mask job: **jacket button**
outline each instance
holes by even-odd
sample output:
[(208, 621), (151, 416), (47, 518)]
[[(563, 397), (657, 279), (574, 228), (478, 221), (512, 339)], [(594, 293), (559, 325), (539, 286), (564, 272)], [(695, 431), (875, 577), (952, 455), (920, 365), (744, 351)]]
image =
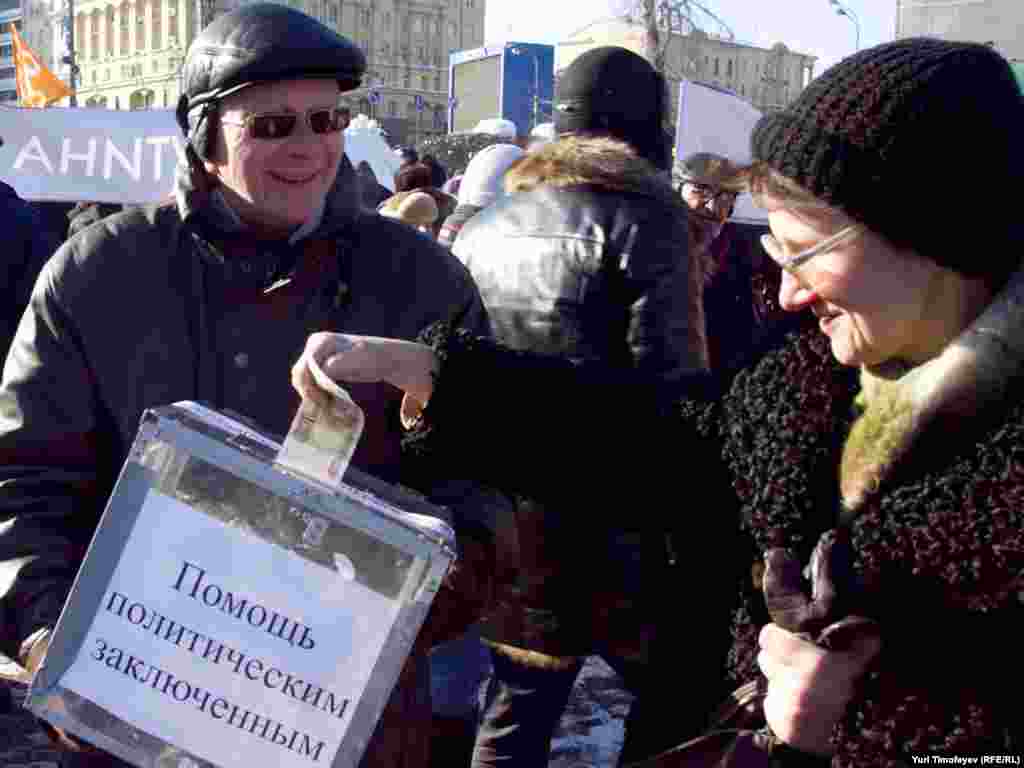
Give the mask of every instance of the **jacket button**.
[(237, 368), (247, 368), (249, 361), (249, 356), (245, 353), (239, 353), (234, 356), (234, 362)]

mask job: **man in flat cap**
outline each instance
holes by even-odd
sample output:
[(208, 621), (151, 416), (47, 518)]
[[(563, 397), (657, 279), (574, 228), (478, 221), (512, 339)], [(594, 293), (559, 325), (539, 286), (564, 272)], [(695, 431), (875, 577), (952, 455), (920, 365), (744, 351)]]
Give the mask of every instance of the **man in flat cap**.
[[(306, 15), (279, 4), (248, 4), (217, 18), (193, 42), (185, 63), (177, 118), (187, 138), (188, 163), (179, 169), (174, 203), (121, 212), (69, 239), (46, 266), (7, 358), (0, 394), (0, 563), (0, 650), (32, 670), (39, 662), (144, 410), (186, 399), (249, 416), (270, 434), (285, 435), (298, 405), (288, 374), (312, 332), (331, 329), (413, 339), (426, 326), (442, 319), (485, 334), (490, 327), (477, 290), (466, 269), (445, 250), (400, 223), (361, 209), (358, 177), (344, 154), (345, 112), (339, 108), (339, 95), (360, 85), (366, 59), (355, 45)], [(361, 765), (411, 768), (428, 765), (430, 704), (425, 648), (413, 652), (369, 745)], [(375, 385), (349, 389), (366, 414), (364, 435), (352, 463), (388, 482), (406, 482), (400, 461), (399, 392)], [(464, 563), (490, 546), (482, 496), (464, 488), (434, 499), (452, 506)], [(117, 765), (116, 760), (87, 749), (65, 754), (65, 765)]]

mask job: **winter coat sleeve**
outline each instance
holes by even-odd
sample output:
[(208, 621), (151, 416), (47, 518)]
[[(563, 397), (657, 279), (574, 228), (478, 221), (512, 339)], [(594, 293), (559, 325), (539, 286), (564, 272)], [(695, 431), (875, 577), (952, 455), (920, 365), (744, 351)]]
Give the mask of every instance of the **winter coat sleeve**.
[(678, 218), (664, 227), (648, 227), (656, 233), (637, 242), (636, 253), (627, 253), (625, 260), (625, 273), (631, 289), (630, 324), (627, 338), (636, 367), (673, 384), (696, 372), (708, 370), (708, 355), (702, 297), (702, 267), (690, 256), (687, 245), (687, 224), (684, 218)]
[[(457, 538), (458, 558), (455, 569), (436, 599), (425, 632), (429, 635), (431, 644), (441, 643), (457, 635), (483, 614), (492, 597), (496, 558), (496, 538), (513, 517), (512, 499), (501, 492), (485, 485), (465, 467), (455, 463), (446, 465), (435, 463), (423, 466), (417, 455), (406, 452), (403, 461), (403, 477), (408, 484), (423, 493), (434, 503), (449, 508)], [(443, 258), (455, 271), (444, 290), (454, 292), (448, 323), (476, 336), (488, 337), (492, 334), (489, 317), (476, 285), (463, 265), (445, 251)]]
[(115, 466), (103, 467), (105, 459), (114, 462), (113, 429), (101, 414), (88, 366), (77, 341), (74, 324), (62, 305), (53, 265), (68, 246), (64, 246), (42, 272), (5, 364), (0, 392), (0, 518), (6, 522), (0, 529), (0, 650), (15, 659), (21, 643), (38, 628), (54, 626), (114, 480)]
[(450, 321), (452, 326), (463, 329), (468, 332), (480, 336), (491, 337), (493, 332), (489, 316), (477, 286), (469, 274), (468, 270), (464, 268), (467, 283), (463, 303)]
[(0, 360), (5, 355), (14, 336), (21, 317), (29, 301), (34, 284), (43, 266), (60, 244), (56, 236), (45, 227), (42, 218), (23, 201), (13, 198), (3, 203), (6, 209), (5, 219), (7, 224), (4, 233), (7, 243), (2, 263), (2, 284), (7, 292), (7, 308), (0, 322)]
[[(574, 531), (572, 546), (556, 555), (566, 569), (559, 579), (597, 567), (617, 589), (656, 569), (658, 555), (678, 560), (678, 583), (695, 589), (686, 598), (686, 616), (699, 617), (705, 629), (689, 641), (707, 650), (707, 663), (694, 677), (696, 690), (713, 690), (708, 699), (716, 702), (728, 615), (736, 592), (736, 509), (718, 449), (715, 389), (709, 376), (693, 377), (686, 384), (691, 399), (665, 398), (661, 381), (600, 362), (574, 362), (561, 357), (514, 350), (491, 340), (436, 324), (423, 338), (436, 349), (441, 362), (432, 396), (417, 425), (406, 434), (405, 451), (418, 454), (424, 467), (454, 467), (514, 498), (526, 498), (558, 513), (557, 528)], [(640, 533), (645, 542), (656, 542), (646, 563), (600, 563), (602, 547), (622, 532)], [(719, 553), (714, 577), (709, 576), (704, 553)], [(594, 596), (580, 593), (581, 605)], [(629, 600), (640, 599), (630, 591)]]
[[(441, 363), (433, 395), (419, 424), (406, 436), (406, 451), (419, 454), (425, 467), (459, 465), (471, 476), (506, 493), (564, 505), (576, 492), (629, 494), (632, 487), (639, 493), (657, 493), (686, 449), (690, 429), (667, 417), (677, 396), (685, 391), (698, 401), (711, 403), (714, 394), (710, 378), (699, 373), (687, 378), (669, 397), (660, 379), (596, 361), (574, 362), (563, 358), (511, 349), (495, 342), (438, 323), (422, 337), (436, 349)], [(567, 480), (578, 475), (578, 484)]]

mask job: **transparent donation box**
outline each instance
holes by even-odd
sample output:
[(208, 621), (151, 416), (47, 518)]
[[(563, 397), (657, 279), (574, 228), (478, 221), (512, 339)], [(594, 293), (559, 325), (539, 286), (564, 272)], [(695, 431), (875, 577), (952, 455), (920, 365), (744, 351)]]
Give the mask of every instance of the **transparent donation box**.
[(139, 767), (327, 766), (351, 768), (358, 764), (454, 554), (454, 536), (443, 511), (417, 496), (350, 469), (337, 487), (330, 487), (275, 466), (278, 444), (238, 421), (192, 402), (148, 410), (53, 636), (46, 660), (34, 679), (26, 705), (43, 719)]

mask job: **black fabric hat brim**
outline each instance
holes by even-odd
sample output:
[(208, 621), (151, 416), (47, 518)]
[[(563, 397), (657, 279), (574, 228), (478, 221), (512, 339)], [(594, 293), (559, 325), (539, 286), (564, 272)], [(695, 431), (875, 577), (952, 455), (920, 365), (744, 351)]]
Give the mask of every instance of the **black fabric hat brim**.
[(327, 78), (336, 80), (342, 93), (360, 86), (366, 67), (365, 56), (359, 47), (316, 20), (294, 9), (271, 3), (260, 3), (244, 6), (219, 17), (205, 29), (194, 42), (188, 53), (183, 80), (190, 108), (211, 100), (222, 98), (251, 85), (268, 82), (313, 78)]

